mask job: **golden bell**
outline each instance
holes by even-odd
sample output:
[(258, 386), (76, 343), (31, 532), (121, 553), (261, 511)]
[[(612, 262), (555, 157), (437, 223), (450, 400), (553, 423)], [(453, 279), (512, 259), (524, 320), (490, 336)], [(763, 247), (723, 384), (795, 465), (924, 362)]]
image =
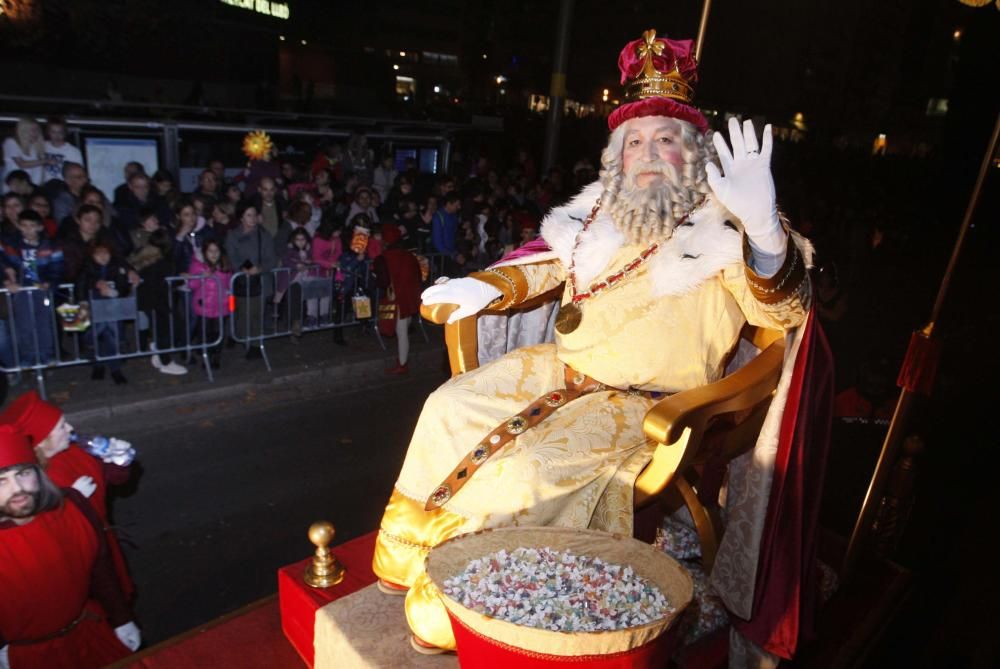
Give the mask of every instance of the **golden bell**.
[(328, 547), (335, 535), (335, 529), (332, 523), (325, 521), (319, 521), (311, 524), (308, 535), (310, 540), (317, 548), (312, 563), (305, 571), (304, 580), (310, 586), (316, 588), (325, 588), (333, 586), (343, 581), (346, 569), (337, 561)]

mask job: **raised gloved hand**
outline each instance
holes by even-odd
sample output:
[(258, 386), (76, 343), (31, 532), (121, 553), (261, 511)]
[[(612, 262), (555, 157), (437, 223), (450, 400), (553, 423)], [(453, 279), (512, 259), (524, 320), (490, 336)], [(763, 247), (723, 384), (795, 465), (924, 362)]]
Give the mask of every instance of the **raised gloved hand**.
[(765, 125), (760, 150), (752, 121), (745, 120), (742, 131), (736, 118), (729, 118), (731, 152), (720, 132), (714, 133), (713, 140), (725, 177), (721, 174), (719, 168), (710, 162), (706, 167), (707, 181), (718, 200), (741, 221), (753, 248), (768, 254), (776, 255), (785, 252), (786, 234), (782, 228), (777, 213), (775, 187), (770, 168), (770, 162), (773, 144), (771, 124)]
[(135, 652), (141, 644), (141, 632), (134, 622), (130, 621), (113, 629), (116, 635), (123, 645), (131, 651)]
[(71, 487), (81, 493), (86, 498), (92, 497), (97, 488), (97, 486), (93, 478), (89, 476), (82, 476), (75, 480)]
[(425, 305), (447, 303), (459, 305), (459, 309), (452, 313), (447, 322), (452, 323), (465, 317), (478, 313), (501, 295), (500, 291), (486, 283), (470, 278), (449, 279), (428, 288), (422, 293), (421, 298)]
[(6, 645), (0, 648), (0, 669), (10, 669), (8, 650), (10, 646)]

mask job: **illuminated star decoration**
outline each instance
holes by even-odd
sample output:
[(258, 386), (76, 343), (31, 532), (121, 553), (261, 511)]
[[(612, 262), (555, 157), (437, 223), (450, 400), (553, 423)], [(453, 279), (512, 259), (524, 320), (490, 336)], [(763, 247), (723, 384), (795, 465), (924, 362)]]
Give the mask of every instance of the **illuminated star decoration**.
[(248, 133), (243, 140), (242, 151), (252, 160), (263, 160), (270, 154), (274, 146), (272, 140), (265, 132), (259, 130)]

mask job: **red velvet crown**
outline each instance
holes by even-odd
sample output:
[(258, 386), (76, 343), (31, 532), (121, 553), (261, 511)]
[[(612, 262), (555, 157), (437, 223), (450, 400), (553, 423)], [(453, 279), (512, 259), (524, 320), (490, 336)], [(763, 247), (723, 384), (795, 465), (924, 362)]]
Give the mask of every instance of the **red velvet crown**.
[(697, 63), (692, 52), (693, 40), (672, 40), (665, 38), (657, 38), (655, 30), (647, 30), (640, 39), (628, 43), (621, 52), (618, 63), (621, 74), (621, 82), (625, 87), (625, 96), (628, 102), (615, 110), (608, 118), (609, 129), (613, 130), (629, 119), (647, 116), (667, 116), (690, 122), (703, 133), (709, 131), (708, 123), (702, 114), (690, 104), (694, 94), (692, 84), (697, 81)]

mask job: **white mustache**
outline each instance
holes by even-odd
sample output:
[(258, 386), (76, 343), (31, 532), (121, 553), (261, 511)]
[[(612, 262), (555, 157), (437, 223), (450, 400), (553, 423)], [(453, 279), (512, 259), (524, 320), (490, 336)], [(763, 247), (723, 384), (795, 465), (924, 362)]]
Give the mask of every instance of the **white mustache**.
[(652, 161), (644, 161), (633, 163), (626, 173), (626, 182), (629, 187), (635, 187), (638, 175), (643, 174), (661, 174), (669, 183), (674, 183), (677, 175), (677, 171), (675, 166), (662, 160), (656, 160)]

